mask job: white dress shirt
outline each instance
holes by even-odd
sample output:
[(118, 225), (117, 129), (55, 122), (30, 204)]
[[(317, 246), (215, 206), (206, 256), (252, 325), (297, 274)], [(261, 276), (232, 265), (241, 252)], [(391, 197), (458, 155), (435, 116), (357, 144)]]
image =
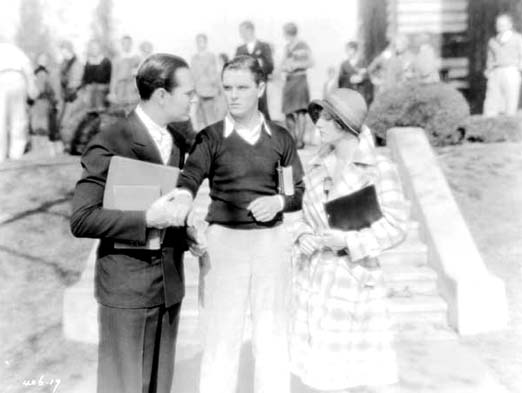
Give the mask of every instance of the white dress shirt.
[(253, 54), (255, 46), (256, 46), (257, 41), (255, 40), (250, 42), (245, 46), (247, 46), (247, 50), (249, 54)]
[(164, 164), (168, 163), (172, 151), (173, 143), (172, 136), (165, 127), (162, 127), (155, 122), (148, 116), (140, 105), (138, 105), (135, 111), (137, 116), (142, 122), (147, 130), (154, 141)]

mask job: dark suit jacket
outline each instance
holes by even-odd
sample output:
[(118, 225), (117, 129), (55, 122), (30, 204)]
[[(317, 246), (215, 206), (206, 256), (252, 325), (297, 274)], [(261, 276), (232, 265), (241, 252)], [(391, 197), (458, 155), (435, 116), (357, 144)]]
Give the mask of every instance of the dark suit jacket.
[[(122, 119), (102, 130), (88, 145), (82, 157), (83, 174), (76, 186), (73, 201), (73, 210), (70, 224), (72, 233), (78, 237), (97, 238), (101, 240), (96, 263), (95, 280), (95, 295), (99, 303), (109, 306), (123, 308), (143, 308), (164, 304), (168, 307), (181, 301), (184, 294), (183, 255), (187, 248), (185, 232), (185, 228), (168, 228), (161, 250), (129, 250), (113, 249), (114, 241), (132, 241), (142, 245), (146, 239), (145, 211), (125, 211), (104, 209), (102, 205), (105, 184), (111, 157), (115, 155), (161, 164), (160, 154), (147, 130), (135, 113), (131, 112), (127, 118)], [(186, 151), (186, 144), (183, 136), (169, 127), (174, 142), (169, 165), (182, 168)]]
[(272, 52), (271, 46), (268, 43), (257, 40), (253, 51), (251, 55), (248, 51), (248, 49), (246, 44), (239, 46), (236, 51), (236, 56), (241, 55), (250, 55), (256, 58), (260, 62), (261, 66), (267, 77), (272, 74), (274, 67)]
[(358, 84), (350, 82), (350, 79), (352, 76), (357, 74), (362, 67), (357, 63), (354, 67), (349, 60), (344, 60), (341, 65), (338, 80), (338, 88), (345, 88), (356, 89)]

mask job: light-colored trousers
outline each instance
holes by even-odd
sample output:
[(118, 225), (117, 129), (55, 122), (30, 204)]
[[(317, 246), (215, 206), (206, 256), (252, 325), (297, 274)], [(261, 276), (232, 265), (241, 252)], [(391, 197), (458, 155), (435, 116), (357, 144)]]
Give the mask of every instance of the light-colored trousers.
[(203, 353), (201, 366), (200, 393), (236, 393), (241, 348), (247, 308), (250, 304), (253, 328), (252, 335), (252, 345), (255, 362), (254, 393), (288, 393), (290, 389), (287, 337), (287, 312), (288, 288), (290, 269), (290, 238), (283, 226), (273, 228), (244, 230), (232, 229), (217, 225), (211, 225), (207, 231), (209, 263), (205, 270), (200, 283), (203, 287), (203, 304), (200, 317), (203, 343)]
[(484, 116), (496, 116), (500, 114), (511, 115), (515, 115), (518, 108), (521, 80), (520, 70), (513, 65), (512, 67), (498, 67), (493, 69), (490, 74), (487, 83), (486, 97), (484, 103)]
[(27, 88), (25, 79), (22, 73), (14, 71), (7, 71), (5, 72), (0, 72), (0, 163), (8, 158), (17, 159), (23, 155), (29, 138), (28, 131), (28, 117), (26, 101), (27, 97)]

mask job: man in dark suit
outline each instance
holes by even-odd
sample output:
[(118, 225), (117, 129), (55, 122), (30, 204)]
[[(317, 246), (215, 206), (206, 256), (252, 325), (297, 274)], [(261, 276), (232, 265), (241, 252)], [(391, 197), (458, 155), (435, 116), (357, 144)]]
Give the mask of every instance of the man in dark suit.
[[(187, 145), (181, 135), (167, 125), (172, 122), (187, 120), (194, 91), (194, 87), (187, 63), (179, 57), (165, 54), (155, 54), (146, 59), (139, 68), (136, 78), (140, 99), (138, 106), (125, 118), (102, 130), (87, 147), (82, 158), (83, 174), (75, 189), (70, 229), (76, 237), (100, 238), (95, 275), (95, 295), (99, 305), (99, 336), (98, 393), (170, 393), (173, 374), (175, 346), (181, 302), (184, 295), (183, 268), (183, 255), (187, 247), (184, 228), (170, 228), (172, 204), (166, 197), (159, 198), (147, 211), (125, 211), (104, 209), (102, 205), (107, 174), (111, 158), (116, 155), (139, 160), (182, 168)], [(117, 241), (140, 245), (145, 244), (148, 228), (167, 229), (162, 245), (160, 250), (116, 249), (113, 244)]]
[[(249, 55), (257, 59), (268, 81), (273, 72), (274, 66), (271, 46), (267, 43), (259, 40), (256, 37), (254, 24), (250, 21), (245, 21), (240, 24), (239, 30), (240, 35), (245, 44), (240, 46), (236, 49), (236, 56), (241, 55)], [(267, 100), (267, 90), (266, 88), (259, 100), (259, 109), (264, 115), (266, 120), (271, 120)]]

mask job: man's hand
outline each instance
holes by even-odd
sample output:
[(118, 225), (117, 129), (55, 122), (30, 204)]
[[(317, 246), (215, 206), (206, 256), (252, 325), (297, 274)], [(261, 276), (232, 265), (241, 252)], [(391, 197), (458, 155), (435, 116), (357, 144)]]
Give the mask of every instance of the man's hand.
[(170, 198), (168, 194), (161, 197), (154, 202), (149, 208), (146, 212), (146, 227), (152, 228), (163, 229), (171, 226), (172, 214), (172, 204), (169, 200)]
[(283, 204), (279, 195), (270, 196), (260, 197), (251, 202), (247, 208), (247, 209), (251, 211), (257, 221), (262, 222), (266, 222), (270, 221), (274, 218), (277, 213), (283, 209)]
[(312, 234), (304, 234), (299, 237), (298, 245), (301, 252), (307, 256), (311, 256), (315, 251), (320, 249), (322, 246), (320, 237)]

